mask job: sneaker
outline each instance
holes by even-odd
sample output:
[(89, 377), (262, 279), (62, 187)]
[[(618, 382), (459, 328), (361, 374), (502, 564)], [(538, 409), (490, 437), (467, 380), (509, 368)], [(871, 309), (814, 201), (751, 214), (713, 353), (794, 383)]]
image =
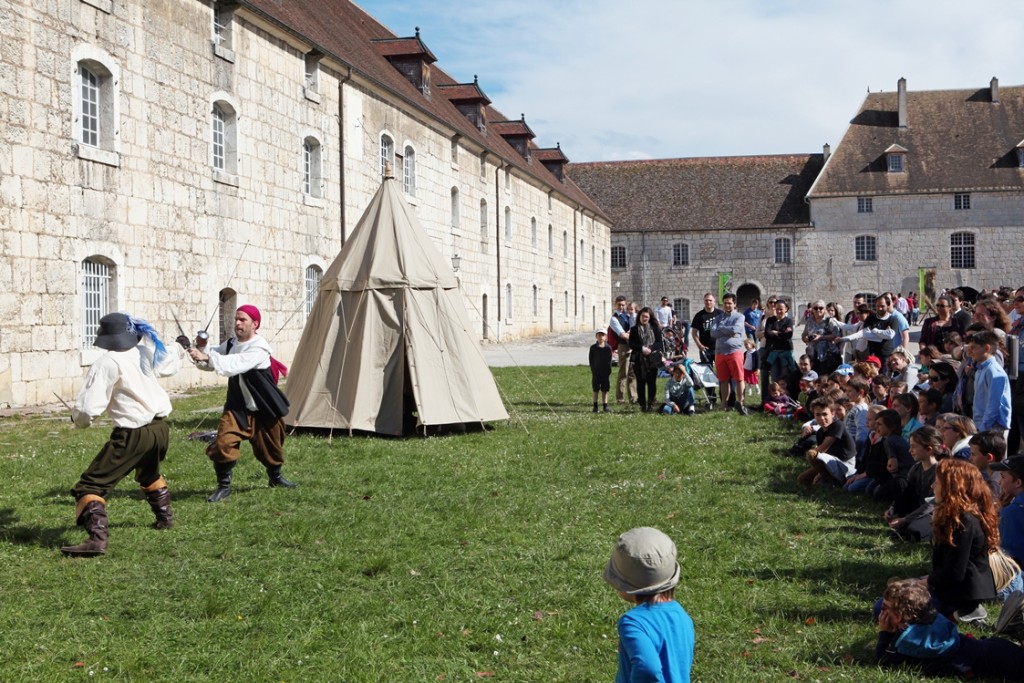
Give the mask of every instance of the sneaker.
[(741, 415), (746, 416), (750, 415), (750, 412), (746, 406), (740, 402), (736, 402), (735, 407), (736, 411), (740, 413)]
[(695, 415), (696, 411), (694, 406), (690, 406), (687, 410), (687, 415)]
[(605, 403), (603, 410), (604, 413), (612, 413), (612, 411), (610, 407), (606, 404)]
[(1021, 625), (1022, 611), (1024, 608), (1024, 592), (1018, 591), (1014, 591), (1007, 599), (1002, 608), (999, 618), (996, 623), (995, 630), (997, 634), (1007, 631), (1012, 624)]
[(987, 618), (987, 611), (980, 603), (977, 608), (970, 612), (962, 615), (959, 610), (953, 613), (957, 622), (964, 623), (983, 624)]
[(598, 413), (598, 407), (596, 403), (595, 403), (592, 408), (592, 412), (594, 413)]

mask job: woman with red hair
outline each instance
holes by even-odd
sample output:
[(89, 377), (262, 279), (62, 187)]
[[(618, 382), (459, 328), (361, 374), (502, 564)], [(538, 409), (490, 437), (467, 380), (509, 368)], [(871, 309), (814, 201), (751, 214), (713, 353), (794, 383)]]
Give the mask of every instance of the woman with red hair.
[(977, 467), (966, 461), (948, 458), (938, 462), (933, 489), (935, 496), (935, 507), (932, 520), (932, 569), (927, 579), (930, 592), (939, 611), (963, 621), (981, 621), (988, 615), (980, 602), (996, 598), (996, 591), (988, 557), (999, 545), (998, 515), (990, 491)]

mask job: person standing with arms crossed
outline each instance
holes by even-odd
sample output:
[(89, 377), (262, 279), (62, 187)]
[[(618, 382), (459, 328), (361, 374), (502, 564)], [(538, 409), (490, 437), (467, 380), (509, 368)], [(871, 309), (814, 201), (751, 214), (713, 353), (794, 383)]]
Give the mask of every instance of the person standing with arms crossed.
[(229, 378), (226, 404), (218, 425), (217, 435), (206, 451), (214, 466), (217, 479), (217, 488), (207, 501), (218, 502), (230, 496), (233, 470), (240, 456), (239, 446), (242, 440), (250, 441), (255, 457), (266, 467), (270, 487), (293, 488), (297, 485), (283, 477), (285, 426), (282, 418), (287, 415), (289, 403), (277, 386), (277, 375), (286, 373), (286, 368), (272, 357), (270, 344), (257, 332), (261, 323), (261, 312), (253, 305), (243, 305), (235, 312), (234, 327), (235, 336), (207, 353), (193, 347), (187, 351), (199, 368)]

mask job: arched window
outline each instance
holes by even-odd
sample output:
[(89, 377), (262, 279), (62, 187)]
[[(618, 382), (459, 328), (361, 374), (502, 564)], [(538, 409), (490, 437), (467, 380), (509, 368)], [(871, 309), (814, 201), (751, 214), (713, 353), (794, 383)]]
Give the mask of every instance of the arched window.
[(379, 155), (380, 169), (380, 175), (383, 177), (394, 173), (395, 150), (394, 141), (388, 134), (384, 133), (380, 137)]
[(855, 261), (877, 261), (877, 239), (873, 236), (867, 235), (855, 236)]
[(975, 255), (975, 234), (968, 232), (957, 232), (950, 235), (950, 267), (954, 269), (974, 269), (976, 266)]
[(411, 196), (415, 196), (416, 192), (416, 158), (415, 151), (409, 144), (404, 148), (403, 165), (403, 186), (405, 193)]
[(460, 226), (460, 194), (457, 187), (452, 187), (450, 193), (451, 201), (450, 205), (451, 215), (451, 227), (452, 231), (457, 231)]
[(676, 267), (690, 266), (689, 246), (685, 243), (677, 243), (672, 245), (672, 265)]
[(535, 284), (532, 289), (532, 314), (535, 318), (538, 314), (538, 289)]
[(549, 223), (547, 230), (547, 236), (548, 252), (549, 256), (553, 256), (553, 250), (554, 246), (553, 239), (554, 239), (553, 232), (553, 226)]
[[(225, 288), (219, 292), (219, 304), (218, 308), (219, 316), (219, 342), (223, 342), (231, 338), (234, 333), (234, 315), (237, 308), (237, 295), (236, 291), (230, 288)], [(215, 343), (215, 340), (211, 339), (210, 344)]]
[(792, 263), (791, 242), (789, 238), (776, 238), (774, 244), (774, 261), (778, 264), (787, 264)]
[(90, 256), (81, 263), (82, 328), (81, 333), (81, 348), (86, 349), (91, 348), (96, 338), (97, 327), (101, 318), (116, 309), (116, 267), (110, 260), (100, 256)]
[(513, 233), (512, 222), (512, 215), (510, 207), (506, 206), (504, 211), (505, 227), (505, 238), (507, 242), (512, 240)]
[(583, 238), (580, 241), (579, 263), (579, 267), (582, 269), (585, 263), (585, 244)]
[(510, 282), (506, 286), (506, 295), (505, 299), (506, 309), (506, 318), (511, 319), (513, 315), (512, 290), (512, 286)]
[(318, 294), (323, 273), (322, 269), (316, 265), (311, 265), (306, 268), (304, 280), (305, 304), (305, 313), (307, 317), (311, 314)]
[(323, 176), (322, 148), (320, 142), (315, 138), (311, 136), (305, 139), (303, 143), (303, 193), (310, 197), (319, 198), (323, 196), (322, 174)]
[(563, 254), (563, 258), (568, 258), (568, 240), (567, 231), (563, 231), (563, 239), (562, 244), (563, 248), (562, 250)]
[(72, 82), (72, 129), (75, 142), (74, 153), (80, 158), (115, 166), (119, 166), (120, 137), (119, 133), (120, 109), (120, 99), (118, 91), (120, 78), (120, 67), (109, 54), (91, 45), (80, 45), (72, 50), (74, 71)]
[(531, 247), (535, 250), (537, 247), (537, 222), (535, 217), (531, 217)]
[(237, 159), (238, 155), (237, 134), (237, 113), (231, 104), (223, 100), (219, 100), (213, 103), (211, 115), (211, 162), (214, 169), (232, 175), (237, 173)]

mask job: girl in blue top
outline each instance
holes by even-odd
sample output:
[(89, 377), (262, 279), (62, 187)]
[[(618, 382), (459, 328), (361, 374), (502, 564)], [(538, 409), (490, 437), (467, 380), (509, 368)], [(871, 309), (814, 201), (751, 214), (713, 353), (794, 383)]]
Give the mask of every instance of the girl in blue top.
[(676, 547), (668, 536), (655, 528), (641, 527), (628, 531), (620, 536), (604, 572), (604, 578), (625, 600), (636, 605), (619, 619), (617, 626), (619, 638), (618, 670), (615, 683), (657, 682), (662, 683), (688, 683), (693, 660), (695, 633), (692, 619), (674, 598), (674, 589), (679, 580), (680, 568), (676, 558)]

